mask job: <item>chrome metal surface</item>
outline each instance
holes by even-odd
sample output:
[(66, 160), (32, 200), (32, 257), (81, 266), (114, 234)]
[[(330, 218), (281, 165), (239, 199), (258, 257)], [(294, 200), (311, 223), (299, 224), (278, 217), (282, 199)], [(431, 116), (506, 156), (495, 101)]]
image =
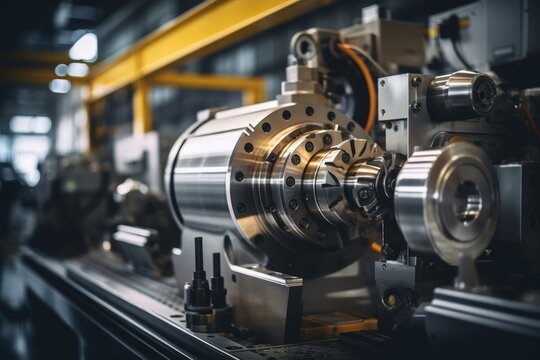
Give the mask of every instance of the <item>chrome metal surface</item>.
[(427, 101), (430, 114), (434, 119), (443, 120), (464, 120), (475, 117), (486, 116), (494, 109), (497, 92), (497, 87), (494, 81), (486, 75), (470, 71), (459, 71), (454, 73), (433, 78), (429, 86), (427, 96)]
[(406, 163), (398, 176), (395, 193), (395, 214), (400, 228), (408, 244), (413, 249), (421, 252), (436, 254), (448, 263), (456, 265), (461, 254), (475, 258), (487, 247), (494, 233), (499, 210), (499, 193), (496, 175), (488, 157), (480, 148), (468, 143), (456, 143), (440, 149), (415, 152)]
[[(375, 226), (359, 212), (352, 211), (345, 196), (341, 195), (342, 204), (334, 208), (330, 196), (324, 168), (331, 167), (344, 178), (349, 166), (360, 160), (378, 156), (383, 153), (360, 128), (346, 116), (318, 102), (318, 97), (311, 95), (314, 103), (267, 104), (258, 108), (217, 112), (214, 117), (198, 122), (178, 141), (171, 154), (166, 179), (169, 200), (182, 227), (225, 235), (229, 234), (235, 246), (235, 251), (247, 254), (257, 263), (289, 274), (308, 278), (333, 272), (358, 259), (367, 248), (368, 239), (375, 239)], [(345, 151), (350, 158), (343, 163), (342, 155)], [(366, 225), (358, 228), (357, 223)]]

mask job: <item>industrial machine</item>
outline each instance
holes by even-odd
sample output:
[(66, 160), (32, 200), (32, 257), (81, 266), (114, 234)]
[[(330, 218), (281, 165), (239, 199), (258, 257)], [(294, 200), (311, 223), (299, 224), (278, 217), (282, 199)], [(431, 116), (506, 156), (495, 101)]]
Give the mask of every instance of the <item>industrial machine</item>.
[[(531, 153), (519, 136), (528, 127), (520, 119), (521, 112), (530, 115), (525, 97), (503, 90), (498, 79), (487, 74), (464, 70), (441, 76), (408, 73), (380, 78), (374, 83), (371, 73), (386, 72), (350, 38), (350, 34), (314, 29), (297, 34), (292, 40), (287, 78), (276, 101), (235, 109), (202, 112), (197, 122), (178, 139), (170, 154), (165, 180), (170, 209), (182, 233), (182, 248), (175, 251), (175, 273), (179, 284), (198, 288), (199, 297), (190, 297), (185, 310), (194, 317), (198, 303), (206, 322), (213, 321), (204, 294), (212, 290), (198, 281), (189, 282), (195, 259), (194, 237), (203, 236), (205, 252), (201, 256), (208, 264), (212, 253), (221, 252), (226, 259), (225, 282), (236, 328), (249, 328), (261, 342), (288, 343), (299, 341), (303, 315), (318, 313), (355, 312), (378, 317), (378, 330), (385, 334), (411, 333), (419, 320), (423, 326), (426, 308), (437, 286), (450, 286), (457, 291), (477, 293), (480, 285), (498, 286), (497, 276), (512, 277), (512, 269), (494, 271), (497, 261), (488, 256), (498, 253), (497, 244), (512, 241), (507, 236), (491, 241), (496, 230), (507, 234), (509, 223), (497, 221), (513, 204), (501, 193), (524, 167), (537, 168), (537, 163), (522, 163)], [(358, 112), (342, 112), (333, 87), (343, 76), (342, 68), (332, 68), (337, 64), (355, 64), (366, 85), (370, 105), (366, 122), (353, 120)], [(537, 319), (527, 336), (538, 339), (540, 327)], [(538, 191), (529, 188), (531, 192), (517, 197), (538, 197)], [(377, 290), (370, 293), (373, 273)], [(378, 86), (378, 109), (376, 103), (374, 86)], [(433, 305), (427, 311), (440, 316)], [(362, 59), (370, 61), (370, 71)], [(368, 306), (376, 304), (377, 312)], [(517, 320), (515, 326), (526, 326)]]
[[(159, 170), (157, 134), (125, 140), (117, 145), (116, 168), (130, 177), (116, 187), (114, 195), (120, 205), (114, 221), (114, 235), (99, 250), (58, 265), (27, 250), (24, 260), (34, 292), (43, 297), (50, 294), (34, 276), (46, 270), (83, 295), (89, 313), (73, 320), (74, 311), (61, 312), (65, 322), (89, 330), (93, 322), (109, 325), (106, 337), (94, 341), (100, 344), (116, 333), (122, 345), (134, 336), (162, 357), (188, 356), (184, 352), (229, 359), (351, 358), (404, 354), (418, 355), (506, 351), (515, 346), (531, 355), (540, 338), (540, 134), (535, 118), (540, 104), (540, 91), (512, 85), (512, 80), (492, 73), (456, 68), (454, 63), (424, 72), (424, 29), (419, 25), (380, 18), (378, 7), (366, 9), (363, 23), (338, 31), (315, 28), (297, 33), (291, 40), (286, 79), (276, 100), (232, 109), (210, 109), (200, 112), (196, 121), (172, 145), (165, 170)], [(180, 233), (166, 231), (167, 238), (157, 237), (164, 232), (153, 225), (164, 219), (162, 206), (167, 205)], [(166, 200), (151, 194), (162, 185), (156, 174), (163, 175)], [(120, 251), (131, 267), (110, 256), (111, 249)], [(429, 25), (441, 32), (455, 23), (441, 25), (439, 17)], [(165, 270), (169, 251), (172, 255), (173, 273)], [(493, 11), (483, 2), (473, 6)]]

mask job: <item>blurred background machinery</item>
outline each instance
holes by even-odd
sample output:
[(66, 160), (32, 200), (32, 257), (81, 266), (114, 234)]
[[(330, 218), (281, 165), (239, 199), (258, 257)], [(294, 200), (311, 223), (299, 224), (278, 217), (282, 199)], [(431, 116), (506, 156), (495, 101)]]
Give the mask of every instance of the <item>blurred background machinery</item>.
[(540, 278), (540, 163), (538, 37), (535, 21), (540, 9), (533, 1), (410, 1), (294, 0), (228, 1), (29, 1), (22, 1), (2, 13), (0, 67), (0, 187), (1, 205), (0, 351), (10, 359), (69, 358), (351, 358), (411, 354), (422, 356), (511, 353), (516, 348), (533, 357), (540, 337), (539, 300)]

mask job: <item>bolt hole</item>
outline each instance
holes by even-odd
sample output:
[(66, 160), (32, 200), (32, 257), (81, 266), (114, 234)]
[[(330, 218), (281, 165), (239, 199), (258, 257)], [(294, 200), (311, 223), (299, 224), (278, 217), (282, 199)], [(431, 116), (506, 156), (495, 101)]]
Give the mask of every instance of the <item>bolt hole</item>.
[(262, 124), (262, 130), (266, 133), (270, 132), (271, 130), (271, 125), (267, 122), (266, 122)]
[(283, 119), (288, 120), (291, 118), (291, 114), (290, 111), (286, 110), (284, 111), (283, 111), (282, 115)]
[(244, 149), (247, 153), (251, 153), (254, 149), (253, 145), (251, 143), (247, 143), (244, 145)]

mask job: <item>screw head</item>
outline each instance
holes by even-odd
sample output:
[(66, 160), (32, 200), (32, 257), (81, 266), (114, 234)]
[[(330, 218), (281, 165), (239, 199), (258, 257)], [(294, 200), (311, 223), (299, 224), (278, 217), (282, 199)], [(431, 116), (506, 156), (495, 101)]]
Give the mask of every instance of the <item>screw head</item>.
[(262, 124), (262, 130), (266, 133), (270, 132), (271, 131), (271, 127), (270, 123), (266, 122)]
[(244, 174), (240, 171), (239, 171), (235, 173), (235, 180), (239, 182), (241, 182), (244, 178)]
[(331, 135), (329, 134), (325, 134), (323, 138), (323, 140), (324, 144), (329, 145), (331, 144), (333, 140)]
[(287, 177), (286, 181), (286, 185), (290, 187), (293, 187), (295, 184), (295, 180), (292, 176), (288, 176), (290, 177)]
[(291, 118), (291, 114), (290, 111), (286, 110), (285, 110), (282, 112), (282, 116), (284, 120), (288, 120)]
[(316, 238), (320, 240), (325, 238), (326, 235), (325, 232), (324, 232), (320, 230), (316, 232)]
[(331, 121), (335, 120), (336, 116), (337, 115), (333, 112), (331, 111), (327, 113), (327, 118), (330, 122)]
[(416, 113), (420, 111), (421, 111), (422, 107), (422, 104), (420, 102), (416, 102), (416, 101), (412, 103), (411, 106), (412, 111)]
[(411, 80), (411, 84), (413, 87), (417, 87), (421, 85), (422, 81), (420, 77), (413, 77)]
[(291, 161), (294, 165), (298, 165), (301, 161), (300, 156), (299, 156), (295, 154), (295, 155), (292, 156)]
[(306, 115), (311, 116), (314, 114), (314, 110), (313, 107), (309, 106), (305, 109), (305, 111)]
[(301, 220), (300, 218), (299, 224), (302, 229), (306, 229), (308, 227), (309, 223), (309, 221), (307, 219), (303, 218)]
[(314, 150), (314, 144), (310, 141), (308, 141), (305, 145), (305, 147), (306, 151), (310, 152)]
[(350, 155), (346, 152), (345, 151), (342, 155), (342, 161), (346, 163), (348, 163), (350, 160)]
[(293, 199), (289, 201), (289, 208), (292, 210), (296, 210), (298, 207), (298, 201), (294, 199)]
[(251, 153), (254, 149), (253, 145), (250, 143), (246, 143), (244, 146), (244, 150), (249, 153)]
[(380, 82), (380, 86), (383, 87), (384, 87), (386, 83), (385, 84), (385, 80), (381, 80)]
[(237, 209), (239, 213), (243, 213), (246, 211), (246, 207), (245, 204), (242, 203), (238, 203), (237, 205)]
[(349, 131), (353, 131), (355, 128), (355, 124), (353, 122), (349, 122), (347, 126), (347, 128)]

